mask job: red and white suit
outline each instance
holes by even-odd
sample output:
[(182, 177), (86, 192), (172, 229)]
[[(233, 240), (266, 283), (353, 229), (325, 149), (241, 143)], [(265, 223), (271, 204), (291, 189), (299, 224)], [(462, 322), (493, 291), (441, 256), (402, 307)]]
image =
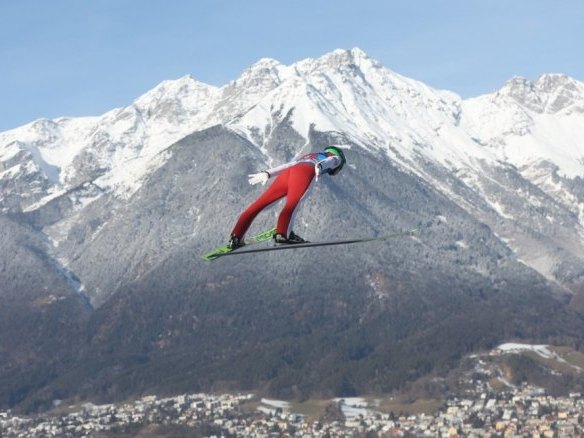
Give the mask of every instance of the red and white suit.
[(274, 181), (261, 196), (242, 213), (232, 231), (232, 235), (242, 239), (254, 219), (262, 210), (286, 196), (286, 202), (279, 216), (276, 229), (277, 233), (288, 236), (292, 229), (295, 212), (301, 200), (309, 193), (316, 174), (317, 164), (321, 173), (331, 174), (342, 164), (341, 157), (330, 152), (318, 152), (305, 155), (293, 161), (265, 171), (268, 177), (277, 176)]

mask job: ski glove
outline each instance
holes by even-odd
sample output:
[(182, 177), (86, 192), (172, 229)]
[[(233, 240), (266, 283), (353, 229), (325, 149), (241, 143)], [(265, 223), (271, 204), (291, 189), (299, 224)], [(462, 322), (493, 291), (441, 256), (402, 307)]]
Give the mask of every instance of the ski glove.
[(254, 185), (260, 183), (263, 185), (265, 185), (269, 178), (269, 173), (266, 171), (262, 171), (262, 172), (254, 174), (249, 174), (248, 176), (248, 180), (249, 184)]

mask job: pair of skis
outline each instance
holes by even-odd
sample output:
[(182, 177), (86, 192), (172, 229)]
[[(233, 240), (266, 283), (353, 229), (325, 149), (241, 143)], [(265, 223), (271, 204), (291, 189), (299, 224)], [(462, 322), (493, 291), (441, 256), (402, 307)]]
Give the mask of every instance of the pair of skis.
[(202, 256), (203, 260), (211, 261), (223, 256), (262, 252), (304, 248), (351, 244), (386, 240), (392, 238), (404, 236), (412, 236), (416, 234), (417, 230), (415, 229), (374, 237), (330, 241), (314, 242), (309, 242), (297, 244), (280, 244), (276, 246), (259, 248), (249, 248), (249, 246), (266, 241), (271, 240), (277, 229), (273, 228), (247, 239), (245, 246), (232, 250), (226, 245), (218, 248)]

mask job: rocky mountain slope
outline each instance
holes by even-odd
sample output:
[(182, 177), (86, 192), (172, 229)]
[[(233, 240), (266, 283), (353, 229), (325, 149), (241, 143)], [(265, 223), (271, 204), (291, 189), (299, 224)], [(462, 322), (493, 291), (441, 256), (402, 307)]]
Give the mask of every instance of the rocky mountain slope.
[[(355, 48), (286, 66), (266, 58), (223, 87), (211, 87), (188, 77), (162, 83), (129, 105), (98, 117), (38, 121), (0, 134), (0, 218), (27, 238), (38, 239), (35, 255), (59, 281), (46, 289), (21, 279), (30, 267), (44, 277), (22, 250), (2, 253), (2, 285), (23, 304), (61, 294), (83, 309), (63, 334), (49, 329), (39, 341), (50, 345), (57, 332), (68, 344), (54, 346), (53, 356), (69, 358), (46, 374), (25, 363), (11, 395), (0, 403), (32, 405), (74, 395), (113, 398), (147, 390), (166, 391), (183, 387), (213, 389), (254, 386), (283, 397), (302, 397), (316, 393), (328, 396), (391, 390), (428, 373), (447, 369), (466, 353), (515, 338), (580, 346), (583, 332), (583, 168), (584, 84), (563, 75), (546, 75), (534, 82), (514, 77), (497, 93), (467, 100), (394, 73)], [(375, 235), (418, 226), (418, 236), (369, 245), (234, 257), (207, 264), (198, 255), (224, 241), (239, 212), (260, 193), (246, 183), (247, 174), (329, 144), (344, 144), (350, 164), (340, 176), (321, 180), (298, 216), (296, 232), (311, 239)], [(21, 337), (31, 330), (24, 315), (11, 322)], [(259, 217), (254, 230), (273, 226), (274, 210)], [(3, 341), (5, 363), (16, 363), (12, 344)], [(27, 247), (18, 238), (11, 245)]]

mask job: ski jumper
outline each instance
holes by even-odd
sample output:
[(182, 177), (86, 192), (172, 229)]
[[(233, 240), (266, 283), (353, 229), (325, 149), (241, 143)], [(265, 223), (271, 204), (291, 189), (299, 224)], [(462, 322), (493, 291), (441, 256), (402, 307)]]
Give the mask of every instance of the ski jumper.
[(308, 194), (316, 174), (316, 166), (318, 166), (322, 173), (332, 174), (336, 168), (341, 165), (341, 159), (335, 154), (328, 152), (318, 152), (305, 155), (289, 163), (265, 171), (269, 177), (276, 176), (274, 181), (263, 194), (244, 211), (239, 218), (231, 234), (242, 239), (254, 219), (261, 211), (286, 196), (286, 202), (278, 218), (276, 232), (287, 237), (292, 230), (295, 212), (301, 200)]

